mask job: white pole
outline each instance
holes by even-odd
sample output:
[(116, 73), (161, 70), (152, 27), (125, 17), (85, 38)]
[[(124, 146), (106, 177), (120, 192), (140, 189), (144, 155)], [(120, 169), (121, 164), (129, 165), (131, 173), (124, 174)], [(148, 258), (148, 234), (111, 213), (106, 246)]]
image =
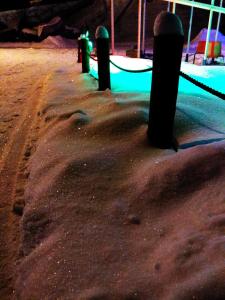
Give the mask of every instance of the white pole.
[(114, 0), (111, 0), (111, 42), (112, 54), (114, 54), (115, 50), (115, 31), (114, 16)]
[[(208, 54), (209, 44), (210, 39), (210, 35), (212, 24), (213, 15), (213, 11), (211, 8), (210, 12), (208, 24), (207, 35), (206, 40), (205, 51), (203, 61), (203, 65), (205, 65), (207, 61)], [(211, 6), (214, 6), (215, 0), (211, 0)]]
[(176, 4), (175, 0), (173, 2), (172, 13), (175, 14), (176, 12)]
[[(176, 4), (178, 4), (193, 7), (191, 6), (198, 8), (206, 10), (212, 10), (214, 12), (218, 12), (218, 13), (220, 12), (224, 14), (225, 14), (225, 8), (221, 7), (215, 5), (215, 6), (210, 5), (212, 4), (206, 4), (201, 2), (197, 2), (197, 1), (193, 3), (192, 1), (188, 0), (176, 0)], [(170, 2), (174, 0), (162, 0), (165, 1)]]
[(141, 27), (142, 23), (142, 0), (139, 0), (138, 11), (138, 34), (137, 49), (137, 57), (140, 58), (141, 56), (141, 33), (142, 25)]
[[(191, 34), (192, 30), (193, 16), (194, 7), (192, 5), (191, 10), (189, 24), (188, 39), (186, 54), (186, 62), (188, 62), (189, 50), (190, 50)], [(191, 0), (193, 1), (195, 0)]]
[[(220, 26), (221, 18), (221, 13), (219, 13), (218, 16), (217, 26), (216, 30), (215, 41), (219, 40), (218, 39), (218, 35)], [(223, 0), (220, 0), (220, 7), (224, 6), (223, 5)]]
[(167, 10), (167, 12), (170, 12), (170, 7), (171, 3), (172, 2), (168, 1)]
[(146, 28), (146, 0), (142, 0), (144, 1), (143, 4), (143, 21), (142, 36), (142, 51), (144, 54), (145, 50), (145, 44)]

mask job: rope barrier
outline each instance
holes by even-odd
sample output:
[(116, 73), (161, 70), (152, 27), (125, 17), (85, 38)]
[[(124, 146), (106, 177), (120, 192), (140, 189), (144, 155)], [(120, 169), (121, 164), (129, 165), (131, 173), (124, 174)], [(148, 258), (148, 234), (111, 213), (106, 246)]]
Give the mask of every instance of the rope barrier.
[(153, 67), (150, 67), (146, 69), (134, 70), (129, 70), (119, 66), (110, 60), (110, 63), (117, 68), (122, 71), (128, 72), (131, 73), (138, 73), (149, 72), (153, 70)]
[(93, 60), (97, 62), (98, 61), (97, 58), (91, 55), (88, 56)]
[[(204, 90), (217, 97), (223, 99), (221, 100), (225, 100), (225, 94), (218, 91), (202, 83), (188, 75), (181, 71), (180, 72), (180, 76), (182, 77), (193, 84)], [(117, 64), (110, 60), (110, 63), (117, 68), (122, 71), (128, 72), (131, 73), (140, 73), (149, 72), (153, 70), (153, 67), (151, 67), (144, 69), (136, 70), (132, 70), (126, 69), (117, 65)], [(90, 58), (95, 61), (98, 61), (97, 58), (91, 55), (90, 54)]]
[(222, 98), (220, 99), (225, 100), (225, 94), (218, 91), (202, 83), (186, 74), (181, 71), (180, 72), (180, 76), (202, 89), (217, 97)]
[[(122, 67), (119, 66), (110, 60), (110, 63), (114, 66), (122, 71), (128, 72), (131, 73), (140, 73), (153, 71), (151, 70), (154, 68), (150, 67), (146, 69), (134, 70), (132, 70), (126, 69)], [(88, 56), (93, 60), (97, 62), (98, 61), (97, 58), (91, 55)]]

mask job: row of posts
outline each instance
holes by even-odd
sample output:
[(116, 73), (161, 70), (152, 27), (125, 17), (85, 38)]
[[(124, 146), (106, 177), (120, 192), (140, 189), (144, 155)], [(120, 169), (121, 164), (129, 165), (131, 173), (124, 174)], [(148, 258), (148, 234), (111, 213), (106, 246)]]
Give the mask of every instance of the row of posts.
[[(174, 120), (175, 116), (178, 91), (179, 78), (184, 40), (184, 36), (182, 24), (179, 17), (169, 12), (162, 12), (157, 17), (154, 24), (153, 68), (149, 113), (148, 136), (150, 143), (155, 146), (161, 148), (172, 148), (177, 149), (177, 143), (174, 137)], [(107, 30), (104, 26), (99, 26), (96, 31), (96, 49), (98, 68), (98, 76), (99, 90), (103, 91), (111, 88), (110, 77), (110, 54), (109, 35)], [(78, 53), (78, 62), (82, 62), (82, 72), (87, 74), (90, 70), (90, 58), (91, 52), (89, 40), (87, 36), (82, 36), (79, 40)]]
[[(99, 91), (103, 91), (111, 88), (110, 77), (110, 54), (109, 35), (107, 29), (103, 26), (99, 26), (96, 31), (95, 38), (96, 36), (96, 50), (98, 66), (98, 75)], [(81, 35), (78, 41), (78, 62), (82, 63), (82, 73), (89, 73), (90, 69), (90, 59), (92, 50), (92, 46), (89, 40), (88, 35)]]

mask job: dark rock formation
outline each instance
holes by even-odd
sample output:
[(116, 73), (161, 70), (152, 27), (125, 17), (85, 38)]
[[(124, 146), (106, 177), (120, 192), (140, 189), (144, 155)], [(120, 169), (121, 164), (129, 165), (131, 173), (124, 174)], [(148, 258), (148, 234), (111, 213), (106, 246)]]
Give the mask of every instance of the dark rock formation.
[[(66, 27), (62, 20), (67, 18), (67, 16), (76, 12), (80, 12), (81, 9), (89, 6), (93, 4), (94, 0), (76, 0), (74, 1), (69, 1), (62, 3), (37, 6), (32, 7), (23, 9), (0, 12), (0, 41), (13, 41), (17, 40), (26, 41), (31, 41), (42, 40), (50, 35), (60, 35), (64, 36), (68, 38), (77, 38), (79, 32), (76, 28), (70, 27)], [(39, 26), (37, 30), (37, 35), (35, 27)], [(55, 18), (55, 17), (60, 15), (61, 19), (59, 17)]]
[(14, 42), (18, 40), (18, 38), (17, 31), (15, 29), (11, 29), (5, 28), (7, 29), (0, 30), (0, 41), (3, 42), (11, 42), (9, 41)]
[(38, 36), (38, 33), (36, 29), (33, 29), (25, 28), (21, 30), (18, 35), (20, 41), (25, 42), (39, 42), (40, 40)]
[[(110, 0), (76, 0), (72, 1), (54, 0), (42, 0), (24, 1), (11, 0), (0, 2), (5, 2), (12, 7), (24, 7), (28, 5), (34, 5), (23, 9), (0, 12), (0, 31), (7, 29), (16, 30), (18, 33), (18, 38), (31, 38), (34, 33), (23, 32), (24, 28), (31, 29), (47, 24), (57, 16), (61, 17), (64, 25), (58, 30), (51, 34), (57, 34), (65, 36), (68, 38), (76, 38), (79, 31), (75, 29), (78, 28), (82, 31), (89, 30), (92, 39), (98, 25), (103, 25), (110, 29)], [(134, 0), (115, 0), (115, 26), (116, 42), (135, 42), (137, 38), (138, 1)], [(146, 38), (151, 38), (153, 34), (152, 30), (155, 18), (160, 11), (167, 9), (168, 2), (164, 1), (155, 0), (147, 2)], [(195, 8), (193, 25), (192, 38), (196, 36), (201, 29), (207, 27), (209, 12)], [(185, 37), (187, 37), (188, 26), (189, 22), (190, 8), (182, 5), (177, 5), (176, 13), (182, 18), (184, 29)], [(214, 14), (213, 21), (213, 26), (215, 29), (218, 14)], [(223, 14), (220, 31), (224, 33), (223, 31), (225, 19)], [(11, 5), (14, 1), (18, 6)], [(0, 11), (4, 5), (0, 4)], [(214, 4), (219, 5), (218, 0)], [(210, 3), (206, 0), (204, 2)], [(1, 41), (1, 32), (0, 39)]]
[(50, 35), (57, 35), (63, 31), (64, 29), (64, 25), (62, 19), (59, 17), (55, 17), (47, 23), (45, 24), (39, 25), (38, 28), (37, 32), (40, 39), (44, 39)]
[(39, 25), (40, 26), (36, 27), (37, 37), (38, 35), (39, 40), (42, 40), (48, 37), (49, 36), (53, 36), (60, 35), (67, 38), (72, 39), (77, 39), (81, 33), (79, 29), (67, 26), (65, 24), (61, 18), (57, 16), (58, 17), (55, 17), (47, 23)]
[(0, 4), (0, 11), (10, 10), (14, 9), (12, 10), (18, 9), (25, 8), (29, 6), (30, 2), (29, 0), (9, 0), (5, 1), (1, 1)]
[(7, 25), (5, 23), (1, 22), (0, 23), (0, 30), (2, 30), (7, 29)]
[(75, 1), (67, 1), (63, 3), (57, 4), (37, 6), (32, 7), (24, 9), (0, 12), (0, 22), (2, 22), (10, 28), (18, 29), (19, 26), (20, 28), (37, 26), (43, 23), (47, 22), (56, 16), (61, 16), (62, 18), (79, 11), (83, 8), (85, 8), (92, 4), (95, 0), (77, 0)]

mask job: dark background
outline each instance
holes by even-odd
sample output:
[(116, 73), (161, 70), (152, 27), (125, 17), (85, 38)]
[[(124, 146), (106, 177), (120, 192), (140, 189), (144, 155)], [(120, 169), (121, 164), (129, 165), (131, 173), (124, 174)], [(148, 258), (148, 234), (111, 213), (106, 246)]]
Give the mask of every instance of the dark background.
[[(18, 9), (25, 8), (33, 6), (46, 4), (59, 3), (63, 3), (67, 1), (59, 0), (39, 0), (35, 1), (23, 0), (2, 0), (4, 1), (0, 1), (0, 9), (1, 11)], [(69, 0), (72, 1), (74, 0)]]
[[(97, 25), (106, 25), (110, 30), (110, 0), (82, 0), (82, 7), (73, 10), (69, 9), (64, 11), (58, 10), (57, 15), (60, 16), (65, 24), (82, 30), (82, 28), (89, 28), (93, 38)], [(28, 14), (24, 12), (24, 16), (18, 22), (17, 28), (13, 27), (13, 30), (17, 30), (23, 28), (31, 28), (40, 24), (47, 22), (56, 15), (48, 13), (51, 11), (49, 8), (45, 11), (41, 10), (40, 6), (51, 4), (66, 4), (68, 0), (0, 0), (0, 11), (21, 9), (23, 8), (36, 7), (36, 11)], [(136, 40), (137, 30), (137, 20), (138, 0), (114, 0), (116, 8), (115, 13), (116, 17), (115, 24), (116, 37), (117, 41), (125, 41)], [(167, 8), (167, 2), (159, 0), (149, 0), (147, 6), (148, 13), (146, 26), (147, 28), (147, 37), (153, 37), (153, 31), (152, 31), (155, 18), (160, 11)], [(194, 9), (194, 15), (192, 33), (192, 39), (199, 33), (202, 28), (206, 28), (208, 24), (209, 11), (197, 9)], [(182, 5), (177, 5), (176, 13), (181, 17), (183, 24), (186, 38), (187, 36), (190, 12), (190, 7), (186, 7)], [(220, 30), (225, 35), (225, 16), (222, 14)], [(213, 21), (213, 28), (216, 28), (218, 14), (214, 12)], [(10, 20), (16, 18), (13, 16), (7, 19), (6, 25), (10, 28), (12, 28), (11, 23), (14, 23)], [(210, 4), (212, 0), (197, 0), (201, 2)], [(219, 5), (220, 0), (216, 0), (214, 5)], [(69, 0), (71, 2), (77, 3), (79, 0)], [(4, 24), (4, 19), (0, 19)]]

